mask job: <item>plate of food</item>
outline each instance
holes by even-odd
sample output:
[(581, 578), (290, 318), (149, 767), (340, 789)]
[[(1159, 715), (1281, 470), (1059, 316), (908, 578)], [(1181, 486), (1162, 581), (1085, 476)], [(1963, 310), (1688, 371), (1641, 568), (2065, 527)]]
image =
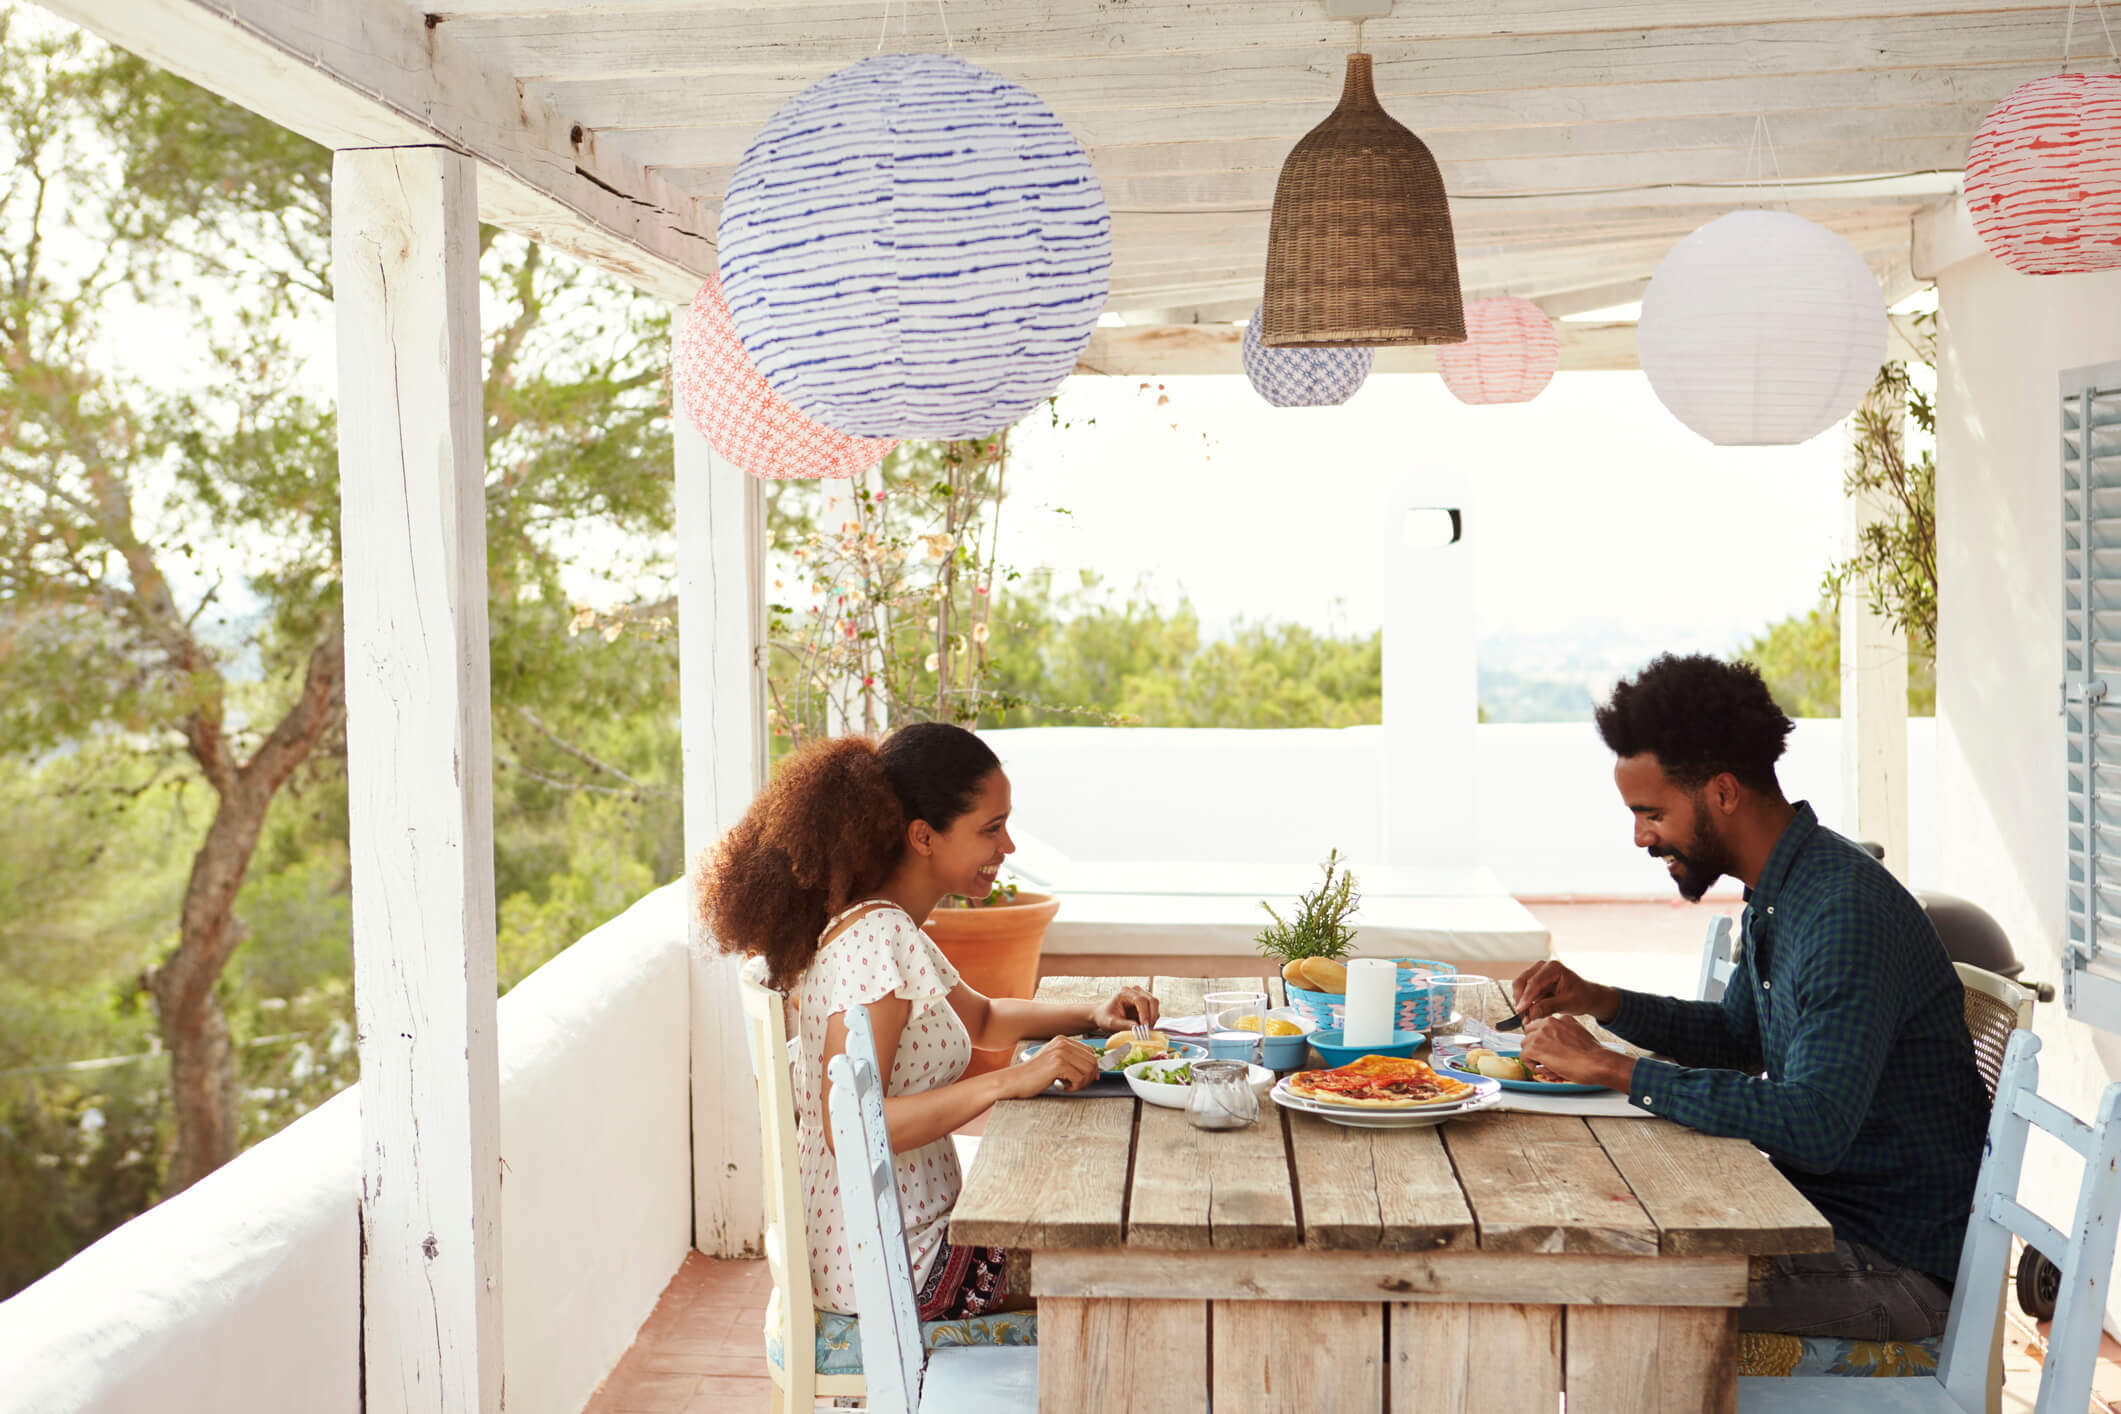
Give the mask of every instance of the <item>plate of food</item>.
[(1284, 1079), (1275, 1089), (1306, 1107), (1322, 1112), (1367, 1112), (1381, 1115), (1428, 1111), (1458, 1110), (1500, 1090), (1498, 1083), (1484, 1078), (1442, 1075), (1419, 1059), (1369, 1055), (1348, 1064), (1328, 1070), (1301, 1071)]
[[(1136, 1040), (1130, 1031), (1117, 1032), (1108, 1037), (1094, 1034), (1072, 1037), (1099, 1055), (1099, 1075), (1091, 1083), (1093, 1088), (1127, 1090), (1128, 1083), (1125, 1073), (1128, 1066), (1154, 1061), (1199, 1059), (1208, 1055), (1205, 1045), (1189, 1040), (1172, 1037), (1160, 1030), (1151, 1032), (1145, 1040)], [(1021, 1042), (1015, 1056), (1020, 1059), (1047, 1043), (1042, 1038)]]
[(1279, 1082), (1269, 1093), (1274, 1102), (1285, 1109), (1315, 1116), (1332, 1123), (1350, 1127), (1381, 1129), (1408, 1129), (1432, 1126), (1494, 1106), (1502, 1098), (1499, 1085), (1489, 1080), (1470, 1086), (1466, 1094), (1457, 1099), (1404, 1108), (1357, 1108), (1300, 1097), (1289, 1090), (1290, 1077)]
[(1515, 1051), (1498, 1052), (1484, 1048), (1475, 1048), (1439, 1062), (1439, 1071), (1463, 1079), (1489, 1078), (1511, 1091), (1559, 1095), (1602, 1093), (1607, 1087), (1566, 1081), (1536, 1061), (1527, 1060)]

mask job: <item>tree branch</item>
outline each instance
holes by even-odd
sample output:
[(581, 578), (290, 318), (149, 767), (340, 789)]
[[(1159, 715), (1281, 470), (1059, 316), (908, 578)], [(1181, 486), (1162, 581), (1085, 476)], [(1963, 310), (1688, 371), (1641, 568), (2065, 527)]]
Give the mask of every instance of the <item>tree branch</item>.
[[(631, 792), (637, 795), (673, 800), (678, 798), (677, 793), (666, 788), (640, 781), (622, 769), (599, 758), (562, 738), (529, 708), (518, 706), (515, 710), (517, 714), (562, 753), (596, 770), (624, 782)], [(565, 783), (538, 776), (527, 767), (522, 767), (526, 773), (549, 784), (564, 786)]]

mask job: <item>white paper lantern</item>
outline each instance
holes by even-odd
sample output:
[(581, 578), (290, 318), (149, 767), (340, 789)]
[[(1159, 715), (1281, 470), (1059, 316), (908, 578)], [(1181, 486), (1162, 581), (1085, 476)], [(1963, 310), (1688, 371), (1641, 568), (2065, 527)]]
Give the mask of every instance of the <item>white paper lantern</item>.
[(2034, 79), (2016, 88), (1985, 117), (1969, 148), (1964, 180), (1965, 202), (1972, 223), (1990, 252), (2018, 272), (2037, 275), (2079, 273), (2121, 268), (2121, 75), (2072, 73)]
[(1683, 238), (1660, 264), (1645, 293), (1638, 331), (1639, 361), (1659, 399), (1676, 418), (1718, 446), (1797, 444), (1832, 426), (1857, 406), (1884, 360), (1887, 330), (1883, 298), (1876, 279), (1856, 250), (1837, 234), (1786, 211), (1740, 211), (1720, 217)]
[(775, 391), (825, 426), (853, 436), (946, 439), (984, 436), (1011, 425), (1046, 398), (1074, 367), (1102, 311), (1109, 284), (1111, 237), (1105, 198), (1084, 151), (1045, 104), (1022, 87), (951, 56), (896, 53), (864, 60), (803, 90), (768, 121), (735, 170), (719, 221), (719, 259), (723, 290), (744, 346)]
[(1464, 343), (1436, 347), (1436, 367), (1447, 388), (1463, 403), (1481, 405), (1530, 401), (1546, 388), (1560, 364), (1560, 342), (1552, 321), (1538, 305), (1520, 298), (1491, 298), (1466, 303), (1464, 315), (1467, 338)]
[(1371, 348), (1323, 347), (1269, 348), (1262, 344), (1263, 309), (1257, 306), (1246, 326), (1241, 345), (1242, 366), (1253, 387), (1265, 401), (1276, 407), (1320, 407), (1342, 405), (1362, 387), (1373, 368), (1375, 355)]

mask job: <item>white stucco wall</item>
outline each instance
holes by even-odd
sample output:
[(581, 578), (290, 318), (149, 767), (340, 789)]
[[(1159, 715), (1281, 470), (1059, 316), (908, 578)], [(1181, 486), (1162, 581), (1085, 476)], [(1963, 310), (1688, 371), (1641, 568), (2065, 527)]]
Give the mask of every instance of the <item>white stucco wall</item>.
[[(682, 884), (652, 894), (530, 976), (500, 1003), (504, 1335), (508, 1408), (518, 1414), (576, 1414), (631, 1340), (691, 1245), (687, 965)], [(358, 1414), (359, 1185), (357, 1094), (347, 1091), (198, 1184), (124, 1226), (0, 1306), (0, 1414)]]
[[(1072, 864), (1156, 861), (1172, 865), (1170, 887), (1181, 892), (1189, 864), (1311, 865), (1336, 847), (1362, 872), (1382, 864), (1381, 726), (1340, 730), (1262, 731), (1203, 729), (1036, 728), (985, 732), (1012, 776), (1014, 822), (1027, 839), (1022, 861), (1028, 871), (1068, 887), (1067, 867), (1042, 872), (1041, 844)], [(1461, 801), (1438, 801), (1434, 808), (1475, 835), (1471, 863), (1491, 871), (1509, 893), (1525, 896), (1671, 896), (1668, 875), (1632, 844), (1631, 822), (1611, 783), (1612, 759), (1590, 723), (1484, 724), (1474, 729), (1476, 810)], [(1843, 829), (1840, 720), (1800, 720), (1779, 774), (1789, 795), (1811, 800), (1825, 823)], [(1939, 875), (1932, 791), (1935, 732), (1931, 719), (1914, 719), (1909, 726), (1911, 885), (1953, 891)]]
[[(1937, 803), (1941, 874), (1947, 886), (1991, 911), (2008, 931), (2032, 978), (2059, 983), (2059, 953), (2065, 933), (2064, 750), (2060, 709), (2061, 633), (2059, 375), (2063, 369), (2121, 359), (2121, 274), (2035, 278), (2015, 274), (1981, 250), (1962, 216), (1927, 226), (1917, 256), (1929, 255), (1940, 293), (1937, 488), (1939, 595)], [(2121, 1037), (2067, 1019), (2058, 1001), (2035, 1015), (2043, 1042), (2041, 1090), (2079, 1116), (2090, 1116), (2106, 1083), (2121, 1075)], [(2025, 1195), (2047, 1218), (2065, 1223), (2080, 1165), (2056, 1145), (2050, 1155), (2029, 1157)], [(2109, 1328), (2121, 1319), (2121, 1301), (2109, 1301)]]

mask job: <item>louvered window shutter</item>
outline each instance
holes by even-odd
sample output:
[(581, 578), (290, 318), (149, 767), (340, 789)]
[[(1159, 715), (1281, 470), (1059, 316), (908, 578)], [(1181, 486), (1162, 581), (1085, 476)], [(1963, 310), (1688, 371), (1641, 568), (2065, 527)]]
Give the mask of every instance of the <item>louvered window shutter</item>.
[(2070, 1014), (2102, 1026), (2121, 1029), (2121, 953), (2121, 363), (2065, 373), (2061, 401), (2063, 516), (2063, 708), (2067, 741), (2068, 931), (2064, 957), (2065, 999)]

